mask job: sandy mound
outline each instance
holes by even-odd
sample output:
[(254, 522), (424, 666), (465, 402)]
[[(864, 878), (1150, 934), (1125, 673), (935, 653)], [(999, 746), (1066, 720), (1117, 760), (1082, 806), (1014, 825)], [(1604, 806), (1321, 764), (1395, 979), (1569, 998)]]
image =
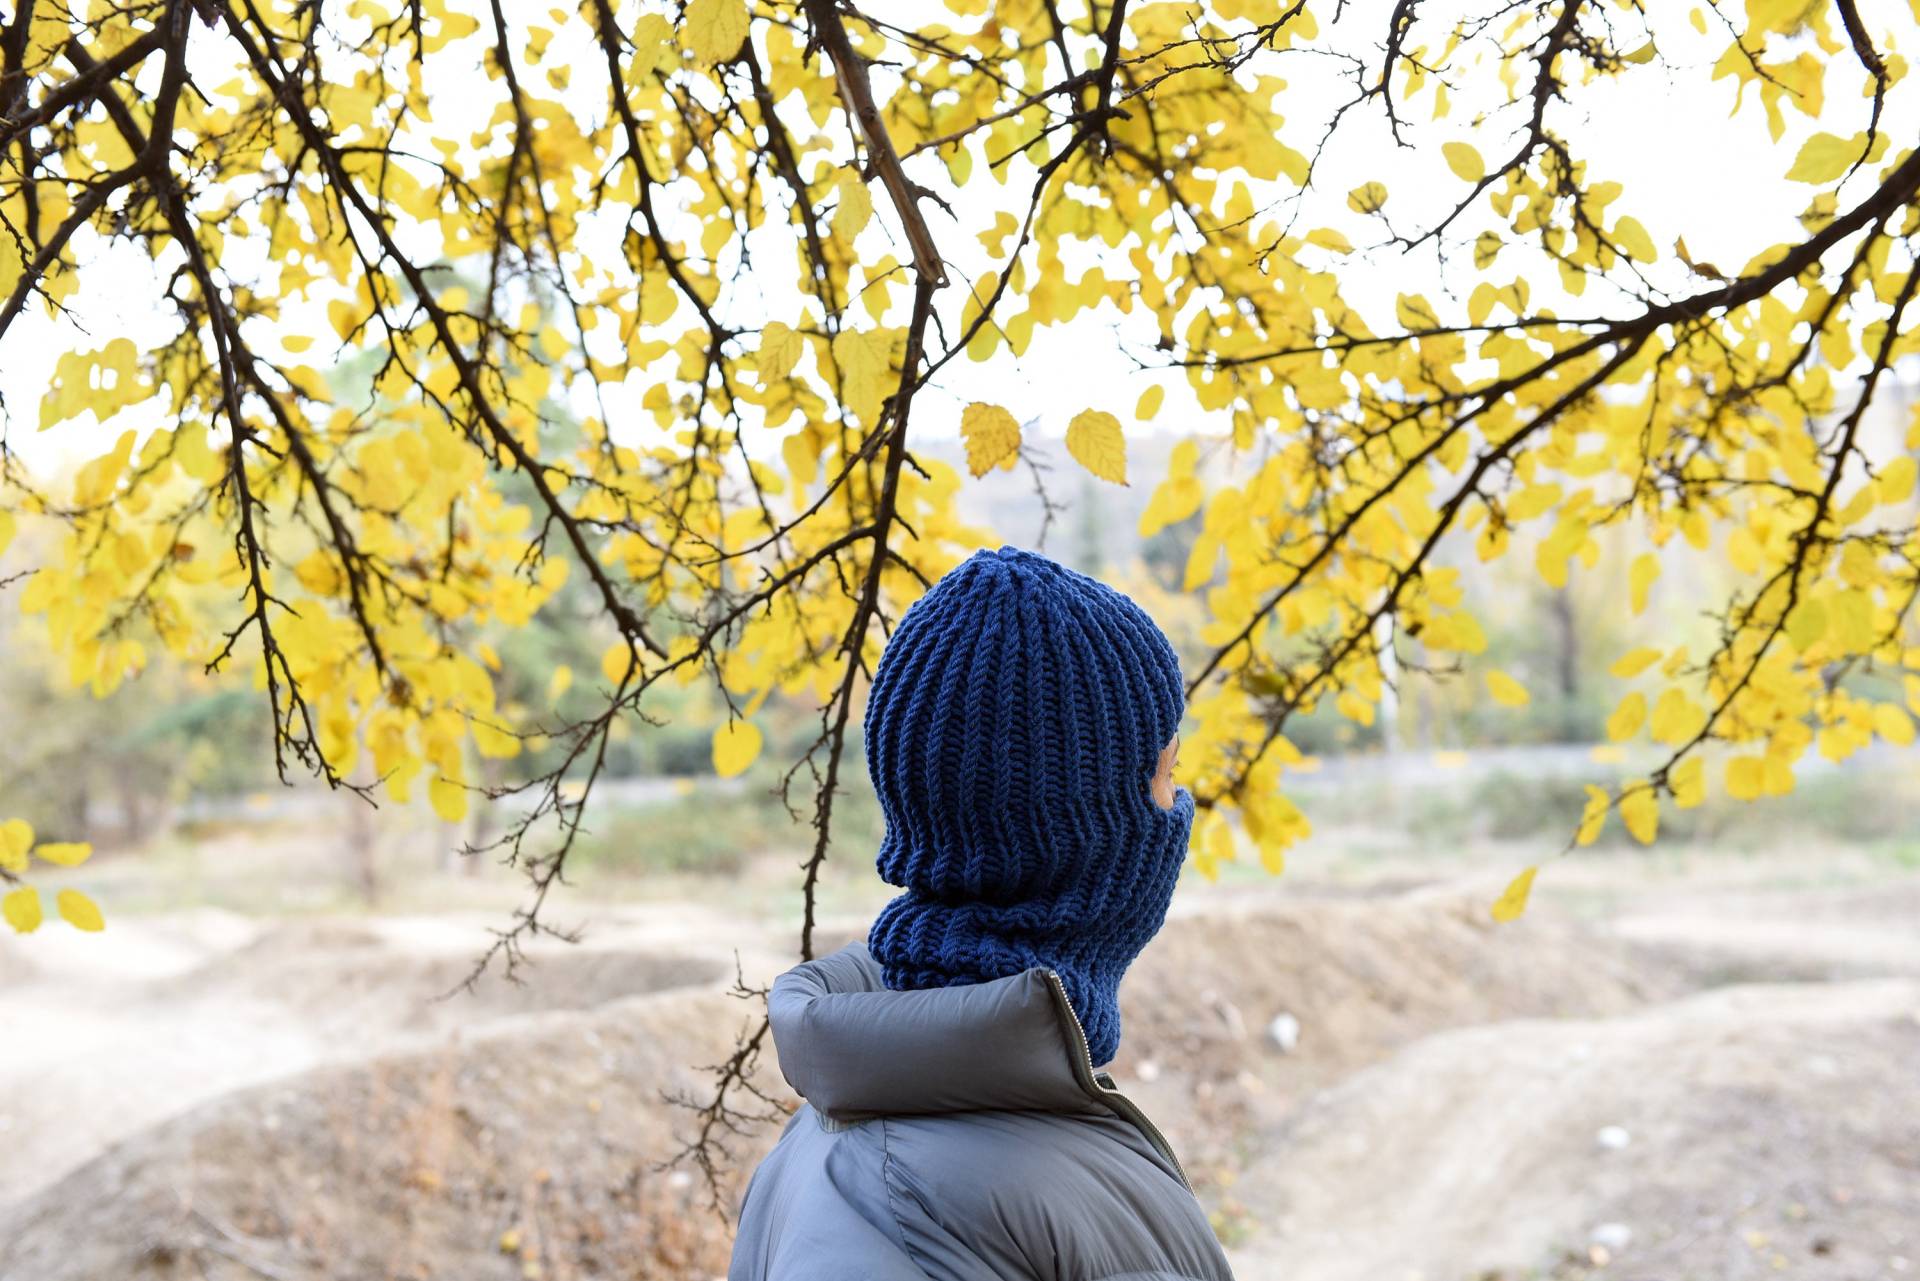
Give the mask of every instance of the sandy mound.
[(690, 1115), (662, 1103), (663, 1091), (698, 1091), (705, 1081), (691, 1065), (724, 1058), (748, 1008), (716, 992), (684, 992), (637, 998), (592, 1011), (525, 1018), (503, 1032), (367, 1065), (323, 1069), (227, 1096), (131, 1138), (43, 1193), (0, 1214), (0, 1275), (37, 1281), (96, 1281), (100, 1278), (379, 1278), (673, 1277), (710, 1275), (724, 1264), (727, 1229), (692, 1176), (654, 1168)]
[[(1426, 888), (1368, 898), (1252, 893), (1188, 899), (1122, 989), (1126, 1037), (1116, 1074), (1178, 1148), (1247, 1281), (1451, 1281), (1586, 1276), (1605, 1251), (1623, 1277), (1877, 1276), (1920, 1251), (1889, 1236), (1920, 1222), (1920, 982), (1905, 978), (1687, 993), (1723, 974), (1724, 958), (1649, 926), (1643, 942), (1539, 911), (1512, 927), (1487, 922), (1483, 894)], [(491, 982), (477, 998), (434, 1002), (473, 959), (471, 928), (398, 918), (361, 923), (305, 922), (234, 940), (217, 961), (113, 989), (111, 1008), (90, 1012), (105, 1035), (17, 1078), (10, 1160), (57, 1161), (77, 1143), (120, 1143), (0, 1213), (0, 1277), (30, 1281), (160, 1279), (711, 1277), (724, 1271), (728, 1228), (687, 1170), (659, 1170), (696, 1122), (663, 1094), (708, 1095), (698, 1066), (723, 1059), (759, 1010), (724, 993), (738, 931), (708, 921), (630, 920), (581, 947), (546, 952), (522, 989)], [(736, 1140), (733, 1190), (775, 1132), (764, 1125)], [(1832, 927), (1900, 920), (1865, 901), (1834, 906)], [(66, 995), (51, 989), (0, 1010), (0, 1019), (47, 1016)], [(764, 946), (746, 959), (756, 981), (778, 967)], [(243, 1090), (221, 1071), (254, 1055)], [(758, 1080), (784, 1096), (769, 1053)], [(1882, 960), (1875, 941), (1851, 969)], [(827, 946), (858, 933), (837, 921)], [(43, 1017), (47, 1032), (85, 1022)]]
[(1260, 1209), (1261, 1239), (1240, 1251), (1241, 1274), (1336, 1281), (1585, 1275), (1610, 1256), (1631, 1277), (1840, 1278), (1890, 1275), (1917, 1252), (1912, 1230), (1920, 1211), (1920, 982), (1886, 980), (1844, 984), (1729, 988), (1605, 1021), (1506, 1023), (1438, 1035), (1316, 1097), (1260, 1146), (1269, 1153), (1248, 1171), (1235, 1195)]
[[(724, 1270), (726, 1230), (691, 1177), (653, 1168), (691, 1128), (691, 1114), (662, 1104), (662, 1092), (705, 1087), (694, 1066), (721, 1060), (755, 1009), (722, 993), (725, 962), (638, 953), (612, 944), (545, 952), (521, 989), (492, 982), (476, 997), (433, 1002), (472, 960), (471, 935), (320, 921), (276, 927), (203, 968), (158, 980), (122, 999), (163, 1011), (178, 1033), (219, 1015), (223, 1037), (294, 1020), (318, 1047), (371, 1061), (317, 1069), (223, 1096), (131, 1138), (0, 1217), (0, 1274), (44, 1281), (104, 1277), (516, 1277), (532, 1262), (544, 1276), (706, 1276)], [(1309, 1090), (1437, 1029), (1516, 1013), (1597, 1013), (1629, 1008), (1661, 985), (1626, 952), (1576, 928), (1543, 920), (1510, 932), (1483, 929), (1476, 901), (1426, 894), (1361, 902), (1271, 897), (1177, 918), (1126, 983), (1123, 1083), (1167, 1129), (1211, 1199), (1248, 1155), (1244, 1141)], [(1285, 1055), (1266, 1040), (1264, 1026), (1280, 1010), (1300, 1020), (1301, 1042)], [(743, 1171), (775, 1135), (764, 1126), (737, 1145)], [(680, 991), (622, 996), (684, 983)], [(178, 1078), (191, 1064), (164, 1060)]]
[(1483, 896), (1450, 890), (1419, 890), (1398, 897), (1361, 900), (1270, 897), (1227, 900), (1173, 920), (1129, 974), (1122, 991), (1124, 1039), (1114, 1075), (1171, 1136), (1196, 1181), (1222, 1193), (1248, 1154), (1248, 1135), (1322, 1087), (1437, 1031), (1513, 1017), (1596, 1017), (1625, 1011), (1690, 990), (1688, 972), (1651, 952), (1542, 911), (1504, 928), (1487, 918)]

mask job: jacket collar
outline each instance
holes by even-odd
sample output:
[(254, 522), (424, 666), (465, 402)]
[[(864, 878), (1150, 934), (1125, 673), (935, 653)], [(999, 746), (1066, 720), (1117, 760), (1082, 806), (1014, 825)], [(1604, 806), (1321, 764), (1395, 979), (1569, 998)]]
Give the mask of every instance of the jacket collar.
[(788, 1084), (817, 1111), (839, 1122), (872, 1116), (998, 1110), (1100, 1113), (1108, 1111), (1082, 1081), (1093, 1079), (1082, 1033), (1056, 981), (1040, 968), (979, 984), (909, 991), (886, 990), (880, 969), (863, 944), (856, 943), (788, 972), (775, 982), (769, 997), (769, 1015), (779, 1063)]

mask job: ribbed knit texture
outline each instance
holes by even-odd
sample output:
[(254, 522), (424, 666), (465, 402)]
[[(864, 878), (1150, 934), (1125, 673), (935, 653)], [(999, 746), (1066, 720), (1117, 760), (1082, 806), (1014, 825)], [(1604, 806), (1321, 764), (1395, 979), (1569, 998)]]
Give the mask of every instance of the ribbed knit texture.
[(1170, 811), (1154, 805), (1149, 787), (1160, 753), (1177, 730), (1185, 706), (1179, 664), (1170, 643), (1145, 613), (1123, 594), (1034, 553), (1010, 547), (977, 553), (948, 574), (908, 610), (882, 654), (864, 717), (867, 764), (887, 822), (877, 864), (884, 880), (905, 890), (883, 909), (869, 933), (869, 947), (893, 990), (977, 983), (1045, 966), (1058, 972), (1086, 1032), (1095, 1064), (1111, 1061), (1121, 1039), (1117, 991), (1123, 973), (1160, 927), (1185, 854), (1194, 801), (1183, 788)]

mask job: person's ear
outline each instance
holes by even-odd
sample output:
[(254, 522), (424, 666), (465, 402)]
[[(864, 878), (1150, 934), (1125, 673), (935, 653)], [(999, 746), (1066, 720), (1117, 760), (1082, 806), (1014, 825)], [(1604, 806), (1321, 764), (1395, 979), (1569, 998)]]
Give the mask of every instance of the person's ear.
[(1179, 738), (1177, 733), (1160, 754), (1151, 784), (1151, 795), (1156, 806), (1164, 811), (1172, 809), (1175, 802), (1175, 787), (1173, 781), (1173, 770), (1178, 756)]

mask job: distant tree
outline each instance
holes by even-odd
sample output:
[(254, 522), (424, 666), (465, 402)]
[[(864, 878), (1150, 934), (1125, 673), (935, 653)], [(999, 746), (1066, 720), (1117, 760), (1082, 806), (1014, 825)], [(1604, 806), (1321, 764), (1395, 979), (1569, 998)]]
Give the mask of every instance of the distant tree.
[[(811, 789), (814, 845), (802, 876), (805, 955), (860, 690), (890, 626), (926, 585), (989, 535), (955, 516), (961, 475), (916, 457), (916, 395), (973, 359), (1026, 351), (1038, 327), (1104, 324), (1157, 380), (1133, 412), (1152, 419), (1170, 388), (1194, 408), (1140, 533), (1195, 520), (1182, 576), (1209, 608), (1182, 770), (1205, 811), (1193, 838), (1203, 872), (1233, 853), (1238, 825), (1270, 863), (1308, 827), (1283, 792), (1291, 723), (1320, 709), (1369, 724), (1388, 670), (1472, 664), (1485, 641), (1439, 548), (1502, 556), (1520, 526), (1549, 585), (1597, 559), (1608, 526), (1638, 528), (1627, 611), (1681, 548), (1712, 549), (1739, 569), (1713, 647), (1616, 655), (1620, 729), (1662, 746), (1663, 763), (1589, 806), (1574, 839), (1589, 840), (1613, 809), (1650, 840), (1662, 805), (1696, 805), (1707, 787), (1705, 744), (1733, 746), (1723, 782), (1737, 796), (1784, 793), (1802, 756), (1913, 736), (1907, 710), (1847, 695), (1837, 678), (1863, 665), (1914, 672), (1914, 445), (1866, 429), (1874, 402), (1913, 351), (1920, 171), (1903, 84), (1917, 36), (1908, 5), (1806, 0), (1654, 7), (1620, 0), (1006, 4), (953, 0), (937, 24), (824, 0), (596, 0), (529, 18), (432, 0), (7, 0), (0, 28), (0, 342), (30, 306), (58, 312), (132, 249), (150, 260), (173, 335), (148, 351), (119, 335), (61, 356), (37, 428), (147, 405), (166, 425), (121, 438), (57, 487), (5, 456), (5, 515), (62, 531), (17, 589), (79, 682), (108, 693), (156, 646), (215, 669), (250, 668), (271, 720), (275, 761), (346, 788), (358, 764), (396, 798), (421, 785), (451, 821), (477, 785), (470, 754), (529, 766), (493, 789), (526, 797), (525, 817), (499, 838), (532, 890), (496, 950), (511, 965), (562, 873), (618, 725), (658, 716), (666, 685), (709, 681), (730, 711), (711, 743), (715, 767), (737, 774), (760, 752), (756, 712), (774, 693), (815, 700), (819, 730), (785, 775)], [(1738, 263), (1720, 253), (1719, 208), (1693, 209), (1684, 240), (1664, 254), (1587, 144), (1592, 95), (1610, 83), (1649, 93), (1708, 76), (1784, 149), (1756, 186), (1806, 188), (1802, 233)], [(509, 712), (475, 629), (527, 626), (575, 578), (615, 642), (571, 702)], [(1065, 449), (1100, 481), (1125, 480), (1128, 442), (1104, 387), (1088, 385)], [(1035, 449), (990, 390), (957, 419), (976, 476)], [(17, 841), (0, 848), (8, 920), (38, 921), (37, 872)], [(1296, 108), (1282, 70), (1337, 67), (1347, 89), (1329, 114)], [(1379, 177), (1315, 204), (1330, 157), (1359, 148)], [(367, 394), (339, 395), (325, 368), (351, 349), (375, 352)], [(1379, 307), (1357, 296), (1387, 273), (1439, 282)], [(1646, 146), (1693, 146), (1684, 120)], [(1530, 870), (1496, 909), (1522, 908)]]

